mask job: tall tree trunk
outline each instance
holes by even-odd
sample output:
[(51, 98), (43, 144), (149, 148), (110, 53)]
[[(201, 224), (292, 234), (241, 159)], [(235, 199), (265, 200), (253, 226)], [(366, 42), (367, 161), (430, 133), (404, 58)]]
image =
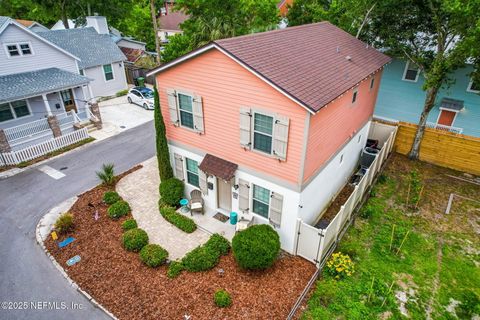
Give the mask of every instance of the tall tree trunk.
[(69, 29), (68, 16), (67, 18), (66, 9), (66, 1), (63, 1), (61, 4), (61, 19), (65, 28), (65, 29)]
[(158, 34), (158, 28), (157, 13), (155, 5), (155, 0), (150, 0), (150, 8), (153, 26), (155, 39), (155, 43), (157, 55), (156, 60), (156, 61), (159, 65), (161, 61), (160, 58), (161, 51), (160, 50), (160, 42)]
[(367, 22), (369, 18), (369, 16), (373, 9), (375, 8), (376, 4), (375, 2), (369, 9), (365, 15), (365, 16), (357, 32), (356, 36), (357, 40), (359, 38), (363, 28)]
[(434, 106), (435, 102), (439, 90), (438, 86), (433, 88), (429, 88), (427, 91), (424, 108), (421, 114), (417, 129), (413, 143), (410, 151), (408, 155), (410, 159), (415, 160), (419, 158), (420, 147), (423, 137), (428, 116), (430, 112)]

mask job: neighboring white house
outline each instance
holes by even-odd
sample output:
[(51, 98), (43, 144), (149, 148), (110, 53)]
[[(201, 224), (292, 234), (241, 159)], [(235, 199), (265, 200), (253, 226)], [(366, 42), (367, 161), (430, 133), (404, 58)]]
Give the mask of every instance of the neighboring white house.
[(124, 67), (125, 56), (109, 35), (109, 29), (105, 17), (96, 16), (87, 17), (87, 23), (86, 27), (80, 28), (49, 30), (51, 31), (37, 33), (42, 37), (76, 56), (80, 59), (78, 65), (80, 74), (92, 79), (91, 86), (94, 97), (111, 96), (122, 90), (127, 89), (127, 84)]

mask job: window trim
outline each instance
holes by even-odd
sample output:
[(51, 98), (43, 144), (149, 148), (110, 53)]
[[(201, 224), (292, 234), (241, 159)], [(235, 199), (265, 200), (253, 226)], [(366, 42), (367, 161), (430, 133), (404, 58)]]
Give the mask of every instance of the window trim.
[[(274, 114), (257, 109), (252, 108), (251, 113), (252, 114), (251, 119), (251, 151), (267, 156), (269, 156), (275, 159), (275, 155), (273, 153), (274, 136), (275, 130), (276, 118)], [(255, 148), (255, 114), (259, 114), (265, 116), (271, 117), (272, 119), (272, 134), (270, 135), (272, 139), (271, 144), (271, 149), (270, 153), (260, 150)], [(260, 134), (268, 136), (268, 134), (261, 132), (258, 133)]]
[[(10, 108), (10, 111), (13, 116), (13, 118), (5, 121), (0, 121), (0, 125), (1, 124), (12, 122), (17, 120), (26, 118), (34, 116), (33, 115), (32, 110), (28, 99), (19, 99), (21, 100), (16, 100), (7, 102), (5, 103), (0, 103), (3, 104), (8, 104)], [(16, 101), (20, 101), (22, 100), (26, 101), (27, 106), (29, 113), (29, 114), (18, 118), (15, 112), (11, 103)]]
[[(183, 156), (185, 169), (185, 182), (189, 184), (191, 186), (197, 188), (201, 188), (199, 187), (200, 183), (200, 176), (198, 172), (196, 173), (193, 172), (189, 170), (187, 164), (188, 160), (193, 161), (196, 163), (197, 163), (197, 169), (200, 170), (198, 167), (199, 165), (198, 161), (195, 160), (187, 157), (185, 156)], [(190, 173), (196, 175), (198, 178), (199, 186), (191, 184), (188, 177), (188, 173)]]
[(418, 82), (419, 77), (420, 73), (420, 70), (417, 65), (417, 72), (415, 80), (405, 79), (407, 72), (410, 65), (411, 61), (407, 61), (405, 65), (404, 72), (403, 71), (402, 81), (410, 82), (414, 83)]
[[(193, 111), (194, 105), (193, 107), (194, 99), (194, 95), (191, 93), (186, 91), (176, 90), (176, 102), (177, 106), (178, 118), (179, 127), (192, 131), (192, 132), (196, 132), (195, 129), (194, 115)], [(180, 109), (180, 101), (179, 94), (190, 97), (192, 105), (192, 110), (191, 112), (184, 110)], [(189, 113), (193, 114), (192, 115), (193, 128), (184, 125), (182, 124), (181, 115), (181, 111)]]
[[(8, 43), (4, 43), (4, 48), (8, 59), (13, 58), (13, 59), (25, 56), (31, 56), (35, 55), (32, 45), (30, 41), (21, 41), (23, 42)], [(9, 50), (8, 51), (8, 46), (16, 46), (19, 55), (15, 56), (11, 56)], [(21, 51), (20, 45), (24, 45), (22, 44), (26, 44), (29, 46), (31, 54), (23, 54), (22, 49)]]
[(470, 76), (470, 80), (466, 91), (472, 93), (480, 93), (480, 90), (475, 90), (471, 88), (474, 82), (472, 78)]
[(352, 94), (352, 98), (351, 103), (352, 105), (356, 105), (358, 101), (359, 91), (359, 86), (357, 86), (353, 89)]
[[(270, 214), (271, 198), (272, 194), (272, 190), (254, 183), (251, 183), (250, 193), (250, 197), (251, 201), (250, 203), (251, 213), (254, 214), (260, 218), (269, 221)], [(262, 203), (264, 204), (266, 203), (262, 201), (257, 199), (254, 199), (254, 190), (255, 186), (260, 187), (269, 191), (269, 197), (268, 204), (267, 217), (265, 217), (261, 215), (258, 213), (254, 212), (254, 204), (253, 206), (254, 200)]]
[[(107, 64), (103, 65), (102, 64), (102, 69), (103, 73), (104, 81), (107, 83), (111, 81), (114, 81), (115, 79), (115, 74), (113, 66), (113, 64)], [(106, 76), (106, 72), (105, 71), (104, 66), (108, 66), (107, 65), (110, 65), (112, 72), (112, 79), (108, 80), (107, 80)]]

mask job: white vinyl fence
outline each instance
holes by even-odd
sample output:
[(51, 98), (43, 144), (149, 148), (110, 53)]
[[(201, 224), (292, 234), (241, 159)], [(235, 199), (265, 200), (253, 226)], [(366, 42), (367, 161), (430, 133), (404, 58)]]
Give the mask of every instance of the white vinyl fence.
[[(352, 218), (352, 214), (361, 201), (368, 188), (372, 183), (375, 176), (379, 171), (385, 161), (392, 150), (395, 138), (397, 127), (388, 126), (390, 131), (379, 152), (369, 168), (358, 184), (348, 199), (341, 207), (339, 211), (334, 218), (325, 229), (318, 229), (306, 223), (299, 219), (297, 223), (298, 232), (297, 233), (296, 254), (306, 259), (315, 263), (318, 267), (328, 255), (333, 245), (338, 242), (344, 228), (348, 226)], [(386, 125), (378, 124), (380, 127)]]
[(82, 129), (74, 131), (56, 138), (54, 138), (22, 149), (5, 153), (0, 153), (0, 165), (4, 166), (7, 165), (15, 165), (20, 163), (34, 159), (78, 142), (83, 140), (89, 138), (87, 128), (82, 128)]

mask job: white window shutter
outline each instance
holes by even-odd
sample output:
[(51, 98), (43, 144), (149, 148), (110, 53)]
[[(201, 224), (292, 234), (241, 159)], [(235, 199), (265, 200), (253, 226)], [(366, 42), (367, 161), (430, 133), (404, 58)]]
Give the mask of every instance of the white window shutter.
[(279, 159), (285, 161), (287, 154), (288, 137), (289, 129), (289, 118), (281, 115), (276, 115), (275, 120), (274, 128), (273, 143), (273, 154)]
[(183, 157), (180, 155), (176, 153), (174, 153), (175, 170), (175, 174), (178, 179), (184, 181), (185, 179), (184, 175), (183, 162)]
[(250, 149), (251, 147), (251, 110), (250, 108), (241, 108), (240, 111), (240, 143), (242, 147)]
[(204, 133), (204, 125), (203, 108), (202, 97), (197, 95), (196, 95), (194, 96), (193, 97), (193, 106), (194, 126), (194, 130), (199, 133)]
[(269, 222), (277, 227), (280, 227), (281, 223), (282, 214), (283, 200), (283, 196), (277, 193), (273, 192), (272, 191), (271, 197), (269, 215)]
[(177, 102), (177, 95), (175, 90), (171, 89), (167, 89), (167, 93), (169, 109), (170, 116), (171, 122), (176, 126), (180, 125), (179, 124), (179, 118)]
[(249, 211), (249, 201), (250, 187), (249, 182), (246, 181), (240, 178), (238, 183), (239, 185), (239, 209), (242, 211)]
[(199, 185), (200, 189), (204, 195), (207, 195), (208, 193), (207, 176), (202, 170), (198, 170), (199, 180)]

